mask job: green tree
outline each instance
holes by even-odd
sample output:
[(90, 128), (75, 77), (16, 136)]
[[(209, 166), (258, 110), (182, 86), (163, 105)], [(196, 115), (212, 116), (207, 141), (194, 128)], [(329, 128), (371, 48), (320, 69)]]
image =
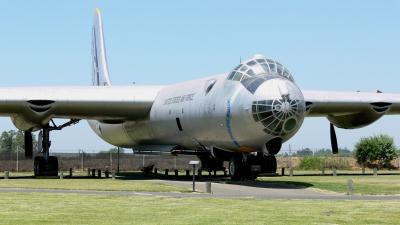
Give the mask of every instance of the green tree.
[[(24, 147), (24, 132), (19, 130), (18, 131), (12, 130), (8, 130), (10, 131), (3, 131), (0, 136), (0, 152), (6, 153), (7, 152), (16, 152), (18, 148), (19, 151), (23, 151)], [(33, 141), (33, 149), (36, 150), (37, 148), (37, 142), (34, 134), (32, 135)]]
[(355, 156), (357, 161), (360, 165), (369, 166), (369, 167), (374, 166), (390, 168), (391, 166), (391, 161), (397, 157), (396, 150), (394, 143), (393, 138), (387, 135), (381, 135), (372, 136), (372, 137), (361, 138), (359, 142), (355, 146)]
[(313, 151), (308, 148), (307, 148), (300, 150), (295, 153), (296, 156), (311, 156), (313, 155)]
[(13, 140), (15, 133), (15, 131), (11, 130), (9, 131), (3, 131), (0, 137), (0, 147), (1, 152), (11, 152), (12, 150)]

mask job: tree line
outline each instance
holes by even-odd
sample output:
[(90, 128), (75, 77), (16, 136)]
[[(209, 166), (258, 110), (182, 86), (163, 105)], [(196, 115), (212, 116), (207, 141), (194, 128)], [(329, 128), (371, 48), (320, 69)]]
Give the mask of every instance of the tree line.
[[(9, 131), (4, 131), (1, 133), (0, 140), (0, 153), (9, 153), (13, 152), (22, 151), (25, 149), (24, 144), (24, 132), (19, 130), (18, 131), (12, 130), (7, 130)], [(32, 133), (33, 143), (33, 147), (34, 151), (36, 151), (38, 147), (38, 143), (35, 135), (33, 134)]]

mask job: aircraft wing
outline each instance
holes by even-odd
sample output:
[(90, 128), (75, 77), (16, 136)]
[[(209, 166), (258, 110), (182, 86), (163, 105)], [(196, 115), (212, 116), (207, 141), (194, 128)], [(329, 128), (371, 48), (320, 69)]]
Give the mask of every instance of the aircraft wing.
[(367, 112), (382, 114), (400, 114), (400, 94), (396, 94), (373, 92), (342, 92), (320, 91), (302, 91), (306, 102), (306, 116), (312, 117), (325, 116), (342, 116)]
[(30, 124), (43, 125), (48, 123), (50, 119), (55, 118), (86, 119), (90, 119), (104, 121), (108, 120), (113, 121), (124, 120), (139, 120), (148, 117), (151, 107), (158, 92), (162, 86), (138, 86), (93, 86), (71, 87), (28, 87), (6, 88), (0, 88), (0, 116), (7, 116), (13, 118), (14, 124), (18, 127), (18, 120)]

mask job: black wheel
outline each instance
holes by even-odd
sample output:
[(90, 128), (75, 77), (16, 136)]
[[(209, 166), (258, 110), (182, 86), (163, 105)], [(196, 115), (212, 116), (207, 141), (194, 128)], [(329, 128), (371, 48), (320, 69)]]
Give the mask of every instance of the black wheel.
[(28, 131), (27, 130), (24, 134), (24, 144), (25, 154), (25, 158), (27, 158), (31, 159), (33, 155), (33, 146), (32, 133)]
[(58, 176), (58, 161), (57, 157), (53, 156), (49, 156), (48, 163), (46, 167), (46, 175), (49, 176)]
[(243, 162), (242, 157), (241, 157), (236, 156), (232, 157), (229, 163), (229, 173), (232, 180), (239, 180), (242, 178), (243, 170)]
[(263, 161), (263, 172), (266, 173), (276, 173), (277, 167), (277, 161), (275, 156), (271, 155), (265, 155)]
[(51, 156), (48, 159), (47, 165), (43, 156), (36, 156), (34, 160), (34, 176), (57, 176), (58, 174), (58, 161), (57, 157)]
[(45, 161), (44, 157), (40, 156), (36, 156), (34, 159), (34, 176), (41, 176), (45, 175)]

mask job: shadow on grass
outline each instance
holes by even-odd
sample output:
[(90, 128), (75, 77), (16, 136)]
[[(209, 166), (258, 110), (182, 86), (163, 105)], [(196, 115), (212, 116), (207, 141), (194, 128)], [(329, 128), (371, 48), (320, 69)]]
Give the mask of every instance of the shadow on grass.
[[(305, 182), (291, 181), (258, 181), (260, 180), (253, 181), (249, 180), (241, 181), (233, 181), (228, 177), (223, 175), (211, 176), (207, 175), (203, 175), (200, 179), (196, 176), (196, 181), (206, 182), (208, 181), (216, 183), (228, 184), (245, 186), (261, 188), (284, 189), (302, 189), (314, 186), (313, 184)], [(116, 179), (123, 180), (151, 180), (155, 179), (177, 181), (192, 181), (192, 176), (179, 175), (179, 176), (159, 174), (155, 175), (156, 174), (145, 174), (141, 172), (124, 172), (117, 175)]]
[(231, 184), (253, 187), (261, 188), (284, 189), (303, 189), (308, 188), (313, 186), (313, 184), (305, 182), (291, 181), (262, 181), (256, 180), (258, 181), (229, 181), (224, 183)]
[[(232, 181), (228, 176), (220, 175), (215, 175), (204, 174), (200, 177), (196, 176), (196, 181), (207, 182), (207, 181), (216, 183), (237, 185), (253, 187), (261, 188), (284, 189), (302, 189), (314, 186), (311, 183), (294, 181), (285, 181), (265, 180), (261, 181), (259, 180), (253, 181), (249, 180), (239, 181)], [(192, 181), (193, 178), (192, 175), (188, 176), (181, 174), (177, 176), (170, 173), (169, 175), (161, 174), (157, 174), (149, 173), (151, 174), (146, 174), (140, 171), (136, 171), (134, 172), (122, 172), (116, 175), (116, 180), (154, 180), (156, 179), (170, 181)], [(111, 175), (107, 178), (102, 173), (102, 177), (84, 176), (80, 175), (71, 177), (68, 175), (64, 175), (64, 179), (106, 179), (111, 179)], [(34, 176), (10, 176), (9, 179), (59, 179), (59, 177), (39, 177), (35, 178)]]

